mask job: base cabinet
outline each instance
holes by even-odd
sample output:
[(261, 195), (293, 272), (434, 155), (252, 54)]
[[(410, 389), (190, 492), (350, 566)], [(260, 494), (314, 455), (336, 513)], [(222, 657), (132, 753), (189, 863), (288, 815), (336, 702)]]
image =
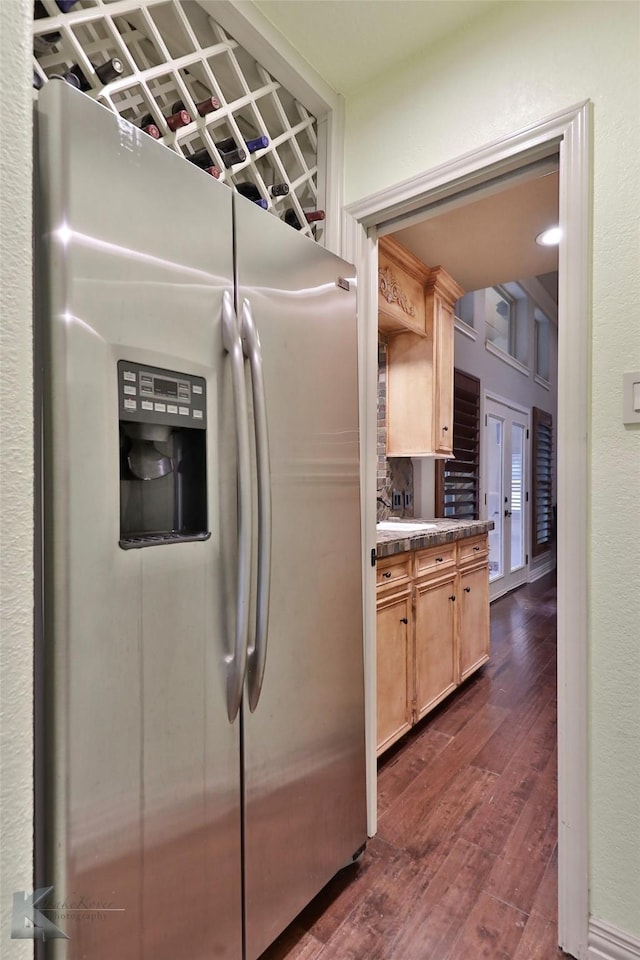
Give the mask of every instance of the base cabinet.
[(488, 539), (487, 534), (445, 545), (379, 559), (377, 569), (377, 755), (382, 753), (488, 660), (490, 649), (488, 572)]
[(415, 677), (416, 695), (416, 720), (420, 719), (457, 686), (457, 672), (455, 634), (455, 606), (456, 575), (455, 570), (445, 579), (429, 578), (415, 582), (415, 639), (416, 661)]
[(487, 564), (481, 566), (461, 571), (459, 577), (459, 588), (460, 600), (458, 621), (460, 676), (460, 681), (464, 681), (469, 676), (489, 659), (489, 589)]
[(377, 599), (377, 735), (378, 753), (388, 748), (411, 727), (413, 720), (413, 698), (411, 686), (412, 666), (412, 620), (411, 613), (412, 601), (410, 587), (399, 593), (392, 593)]

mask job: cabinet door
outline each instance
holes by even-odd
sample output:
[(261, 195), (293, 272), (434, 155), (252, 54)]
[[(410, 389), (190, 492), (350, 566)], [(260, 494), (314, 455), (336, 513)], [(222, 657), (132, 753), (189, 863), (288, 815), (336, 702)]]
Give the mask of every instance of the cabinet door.
[(415, 631), (416, 657), (416, 720), (424, 715), (454, 689), (457, 683), (457, 652), (455, 648), (455, 603), (457, 577), (454, 570), (448, 578), (430, 578), (416, 584)]
[(379, 241), (378, 255), (378, 325), (380, 330), (391, 335), (408, 329), (425, 336), (425, 309), (424, 286), (430, 272), (428, 267), (391, 237), (384, 237)]
[(377, 753), (381, 753), (393, 743), (412, 725), (412, 696), (411, 692), (412, 662), (412, 643), (411, 596), (410, 591), (378, 597), (377, 609)]
[(434, 349), (435, 369), (434, 385), (435, 393), (433, 434), (435, 454), (452, 456), (453, 448), (453, 383), (454, 361), (454, 320), (453, 307), (439, 297), (435, 297)]
[(470, 570), (461, 572), (459, 578), (459, 599), (458, 610), (460, 665), (460, 679), (463, 680), (485, 663), (489, 657), (490, 636), (489, 631), (489, 604), (488, 563)]

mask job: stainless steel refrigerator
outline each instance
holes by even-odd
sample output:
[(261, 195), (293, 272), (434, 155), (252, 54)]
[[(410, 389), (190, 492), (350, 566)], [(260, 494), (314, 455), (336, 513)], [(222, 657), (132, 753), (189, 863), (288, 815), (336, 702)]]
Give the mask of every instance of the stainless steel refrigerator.
[(41, 404), (42, 514), (42, 627), (38, 640), (37, 727), (37, 885), (54, 887), (47, 916), (69, 937), (48, 939), (45, 949), (54, 957), (254, 960), (366, 840), (358, 413), (354, 269), (62, 81), (52, 81), (42, 90), (37, 108), (37, 363)]

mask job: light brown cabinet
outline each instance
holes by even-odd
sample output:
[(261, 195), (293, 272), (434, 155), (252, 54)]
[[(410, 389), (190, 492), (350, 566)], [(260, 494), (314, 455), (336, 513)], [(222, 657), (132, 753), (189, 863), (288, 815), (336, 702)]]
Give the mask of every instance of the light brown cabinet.
[(456, 573), (455, 569), (446, 574), (424, 578), (415, 582), (415, 634), (416, 666), (415, 675), (416, 697), (416, 721), (420, 719), (456, 688), (458, 671), (455, 644), (455, 609)]
[(459, 580), (458, 593), (460, 601), (458, 612), (458, 635), (460, 683), (466, 679), (489, 659), (489, 596), (488, 557), (485, 551), (475, 556), (463, 557), (459, 562)]
[(403, 332), (389, 338), (387, 349), (387, 456), (427, 455), (450, 458), (453, 447), (454, 304), (464, 292), (443, 268), (437, 267), (430, 271), (425, 288), (425, 334), (421, 335), (411, 332)]
[(425, 288), (430, 274), (430, 269), (392, 237), (385, 237), (380, 240), (378, 247), (378, 327), (381, 332), (391, 335), (408, 330), (424, 337), (426, 321)]
[(412, 647), (411, 638), (413, 630), (411, 589), (409, 585), (403, 591), (382, 596), (378, 599), (377, 608), (377, 741), (380, 753), (389, 747), (410, 728), (413, 722), (412, 671)]
[(483, 534), (441, 546), (380, 558), (377, 568), (377, 753), (383, 752), (489, 659), (488, 536)]

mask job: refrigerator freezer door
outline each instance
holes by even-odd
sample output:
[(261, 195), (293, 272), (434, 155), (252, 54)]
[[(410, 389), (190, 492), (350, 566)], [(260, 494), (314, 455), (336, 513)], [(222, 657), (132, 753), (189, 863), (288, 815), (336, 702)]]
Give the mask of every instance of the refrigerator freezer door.
[[(232, 389), (220, 321), (223, 291), (232, 289), (231, 194), (223, 186), (68, 85), (53, 81), (41, 92), (38, 110), (40, 179), (39, 316), (42, 331), (44, 383), (45, 706), (40, 718), (46, 777), (38, 783), (38, 804), (45, 823), (45, 857), (38, 865), (40, 886), (53, 884), (55, 903), (73, 903), (77, 911), (57, 921), (70, 939), (51, 941), (52, 955), (74, 960), (209, 958), (239, 960), (242, 956), (239, 724), (227, 721), (226, 671), (235, 625), (225, 620), (236, 607), (228, 571), (234, 571), (236, 472)], [(206, 379), (208, 540), (124, 550), (119, 547), (119, 404), (117, 366), (119, 359)], [(126, 398), (141, 404), (134, 379)]]
[[(242, 198), (235, 198), (239, 311), (248, 297), (261, 345), (270, 448), (272, 512), (271, 588), (265, 676), (260, 697), (253, 714), (244, 702), (245, 812), (245, 905), (247, 960), (254, 960), (366, 840), (357, 353), (354, 269)], [(351, 279), (349, 291), (336, 284), (339, 277)]]

